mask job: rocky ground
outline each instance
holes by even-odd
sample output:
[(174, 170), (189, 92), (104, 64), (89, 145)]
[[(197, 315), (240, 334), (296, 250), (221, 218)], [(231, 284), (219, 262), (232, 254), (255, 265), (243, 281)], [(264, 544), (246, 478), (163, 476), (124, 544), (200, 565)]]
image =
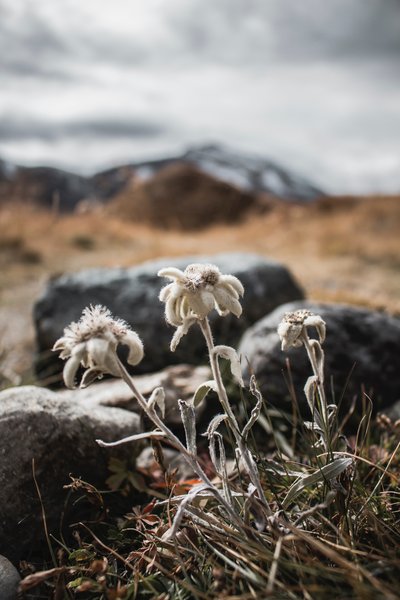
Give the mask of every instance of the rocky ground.
[[(0, 305), (1, 311), (0, 382), (3, 387), (19, 383), (60, 383), (60, 365), (54, 370), (49, 350), (70, 319), (77, 319), (85, 304), (102, 302), (137, 328), (145, 343), (146, 359), (141, 366), (149, 374), (138, 376), (138, 386), (146, 396), (159, 384), (166, 389), (168, 426), (182, 430), (176, 409), (176, 398), (191, 397), (198, 384), (210, 378), (207, 367), (175, 366), (153, 373), (171, 362), (169, 339), (172, 333), (166, 326), (158, 295), (162, 282), (155, 273), (167, 264), (182, 268), (192, 261), (212, 262), (240, 278), (246, 287), (242, 319), (222, 319), (214, 326), (217, 342), (231, 342), (249, 361), (250, 369), (243, 363), (247, 384), (250, 370), (254, 370), (265, 397), (279, 408), (290, 411), (292, 393), (303, 398), (302, 388), (309, 375), (309, 365), (294, 350), (291, 394), (282, 375), (287, 365), (275, 330), (284, 311), (305, 307), (321, 314), (328, 325), (326, 372), (337, 402), (344, 398), (343, 418), (354, 409), (353, 398), (372, 398), (376, 409), (390, 410), (398, 399), (399, 311), (398, 245), (400, 226), (400, 202), (398, 198), (366, 199), (325, 199), (310, 205), (271, 204), (265, 212), (255, 211), (235, 225), (202, 226), (202, 231), (164, 230), (156, 224), (140, 225), (102, 210), (65, 216), (20, 206), (20, 210), (5, 208), (0, 212), (0, 224), (4, 233), (0, 243)], [(53, 391), (26, 385), (1, 391), (0, 428), (3, 455), (14, 458), (1, 463), (0, 479), (0, 573), (5, 572), (11, 589), (15, 589), (17, 575), (6, 559), (14, 561), (36, 555), (37, 543), (46, 544), (41, 515), (44, 509), (50, 527), (55, 529), (64, 517), (63, 498), (70, 473), (102, 486), (111, 465), (115, 467), (114, 478), (124, 477), (118, 460), (132, 460), (133, 454), (126, 446), (122, 452), (106, 452), (94, 443), (96, 437), (112, 440), (146, 428), (132, 394), (117, 381), (98, 383), (87, 391)], [(200, 342), (191, 331), (172, 362), (203, 363)], [(214, 408), (207, 404), (207, 423)], [(149, 456), (140, 462), (145, 473)], [(300, 411), (308, 410), (300, 401)]]

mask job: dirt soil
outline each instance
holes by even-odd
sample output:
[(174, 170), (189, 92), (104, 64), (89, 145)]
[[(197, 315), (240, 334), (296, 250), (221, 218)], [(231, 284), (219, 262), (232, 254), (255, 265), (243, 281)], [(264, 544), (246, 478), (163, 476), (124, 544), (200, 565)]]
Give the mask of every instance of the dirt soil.
[(0, 211), (0, 369), (10, 374), (21, 374), (24, 382), (32, 381), (31, 367), (34, 348), (34, 333), (31, 315), (34, 302), (44, 289), (48, 278), (64, 273), (97, 266), (130, 266), (155, 257), (233, 251), (255, 252), (285, 263), (305, 289), (308, 297), (314, 300), (343, 302), (385, 310), (393, 314), (400, 314), (400, 197), (375, 197), (371, 198), (329, 198), (307, 205), (288, 205), (280, 202), (263, 214), (253, 213), (232, 225), (215, 225), (201, 231), (161, 230), (109, 215), (100, 208), (88, 213), (65, 216), (40, 211), (23, 205), (4, 208)]

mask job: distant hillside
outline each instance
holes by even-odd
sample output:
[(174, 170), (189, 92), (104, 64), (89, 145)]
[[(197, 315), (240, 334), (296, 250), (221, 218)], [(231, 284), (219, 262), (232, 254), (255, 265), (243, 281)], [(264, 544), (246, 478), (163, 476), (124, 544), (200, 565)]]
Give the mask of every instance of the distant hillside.
[(256, 194), (244, 191), (224, 181), (219, 180), (191, 165), (184, 163), (173, 162), (164, 166), (153, 175), (146, 180), (133, 178), (131, 183), (108, 204), (107, 212), (119, 217), (140, 223), (145, 223), (159, 228), (180, 229), (203, 229), (210, 225), (218, 223), (233, 223), (238, 221), (251, 209), (257, 207), (261, 208), (266, 206), (266, 201), (262, 204)]
[(266, 159), (235, 153), (217, 146), (205, 146), (191, 149), (181, 156), (130, 164), (117, 167), (98, 173), (91, 177), (86, 177), (51, 167), (23, 167), (0, 161), (0, 205), (9, 202), (30, 202), (48, 208), (56, 204), (62, 212), (71, 212), (84, 200), (91, 200), (99, 202), (105, 202), (113, 198), (129, 187), (132, 181), (147, 181), (165, 167), (176, 163), (195, 168), (199, 171), (234, 187), (245, 194), (265, 193), (279, 199), (293, 201), (310, 201), (322, 196), (323, 192), (305, 179)]
[(0, 206), (10, 202), (16, 203), (21, 202), (35, 204), (45, 208), (50, 208), (56, 205), (63, 212), (72, 212), (82, 199), (92, 196), (94, 192), (93, 186), (90, 179), (58, 169), (47, 167), (30, 167), (14, 166), (1, 161), (0, 166)]

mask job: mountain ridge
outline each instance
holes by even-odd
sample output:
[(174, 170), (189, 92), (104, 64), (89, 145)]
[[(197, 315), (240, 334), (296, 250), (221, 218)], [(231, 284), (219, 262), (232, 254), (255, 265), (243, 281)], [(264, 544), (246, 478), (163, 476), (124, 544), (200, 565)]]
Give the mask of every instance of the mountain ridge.
[(24, 201), (31, 201), (47, 208), (57, 205), (62, 212), (72, 212), (82, 200), (95, 200), (104, 203), (110, 200), (127, 186), (133, 178), (143, 181), (149, 179), (165, 167), (174, 163), (180, 163), (195, 167), (202, 173), (229, 184), (244, 192), (257, 194), (264, 193), (282, 200), (308, 202), (325, 195), (323, 191), (306, 179), (268, 159), (236, 152), (215, 144), (191, 147), (180, 155), (145, 161), (140, 161), (114, 167), (98, 172), (91, 176), (80, 175), (58, 168), (42, 166), (31, 167), (15, 165), (9, 162), (0, 160), (0, 204), (4, 204), (8, 200), (18, 199)]

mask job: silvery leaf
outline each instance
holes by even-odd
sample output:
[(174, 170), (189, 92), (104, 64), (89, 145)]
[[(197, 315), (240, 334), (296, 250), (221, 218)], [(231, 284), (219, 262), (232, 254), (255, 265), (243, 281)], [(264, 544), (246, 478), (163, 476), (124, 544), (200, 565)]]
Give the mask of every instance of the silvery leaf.
[(315, 399), (315, 394), (319, 392), (317, 392), (318, 377), (314, 375), (308, 378), (306, 383), (304, 387), (304, 390), (311, 413), (315, 421), (316, 426), (321, 430), (323, 430), (323, 424), (320, 416), (317, 410)]
[(147, 403), (148, 407), (154, 409), (156, 405), (160, 409), (161, 415), (164, 419), (165, 415), (165, 393), (163, 387), (156, 387), (153, 391)]
[(219, 345), (214, 347), (213, 354), (222, 358), (230, 361), (230, 366), (231, 372), (236, 382), (242, 387), (244, 387), (244, 384), (242, 376), (242, 372), (239, 357), (236, 351), (232, 347), (223, 345)]
[(255, 378), (256, 377), (252, 376), (250, 382), (250, 390), (252, 394), (256, 397), (257, 401), (251, 412), (250, 417), (242, 432), (242, 437), (245, 442), (251, 429), (254, 424), (258, 419), (260, 415), (262, 409), (263, 403), (263, 399), (261, 394), (256, 385)]
[(186, 445), (188, 450), (191, 454), (195, 455), (197, 454), (196, 437), (196, 419), (194, 407), (191, 403), (186, 402), (182, 400), (178, 400), (178, 403), (185, 432), (186, 440)]
[(331, 480), (337, 477), (353, 463), (353, 458), (347, 457), (345, 458), (337, 458), (332, 462), (324, 466), (310, 475), (306, 475), (302, 477), (292, 485), (286, 497), (283, 502), (283, 508), (285, 508), (307, 487), (322, 482)]
[(193, 406), (196, 407), (200, 404), (211, 390), (217, 392), (218, 390), (215, 380), (210, 380), (201, 384), (197, 389), (193, 397)]
[(218, 414), (211, 420), (206, 431), (204, 435), (208, 437), (212, 436), (216, 431), (221, 423), (229, 418), (227, 416), (226, 414)]
[(161, 431), (151, 431), (149, 432), (145, 432), (126, 437), (121, 439), (114, 442), (106, 442), (99, 439), (95, 439), (97, 444), (102, 447), (111, 447), (121, 445), (133, 441), (138, 441), (149, 438), (158, 439), (166, 437), (165, 433)]

